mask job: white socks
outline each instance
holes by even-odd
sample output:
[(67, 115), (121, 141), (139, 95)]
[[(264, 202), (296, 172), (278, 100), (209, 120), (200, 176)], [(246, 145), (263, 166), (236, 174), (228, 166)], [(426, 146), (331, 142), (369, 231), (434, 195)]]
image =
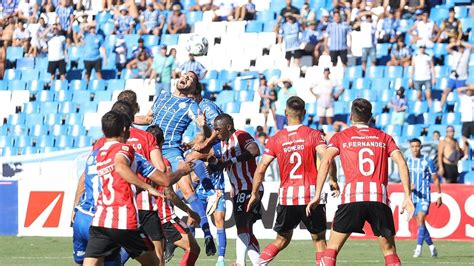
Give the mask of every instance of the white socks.
[(236, 240), (236, 263), (240, 264), (241, 266), (245, 266), (246, 264), (246, 258), (248, 246), (250, 242), (250, 235), (247, 233), (240, 233), (242, 234), (238, 234), (238, 238)]

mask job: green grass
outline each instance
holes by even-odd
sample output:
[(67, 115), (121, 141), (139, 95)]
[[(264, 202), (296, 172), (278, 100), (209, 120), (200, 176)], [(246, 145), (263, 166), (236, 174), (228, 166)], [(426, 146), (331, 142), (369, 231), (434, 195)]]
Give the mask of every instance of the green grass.
[[(4, 266), (9, 265), (72, 265), (72, 249), (71, 238), (33, 237), (0, 237), (0, 265)], [(435, 241), (439, 252), (439, 258), (430, 258), (428, 247), (424, 246), (424, 255), (420, 258), (412, 258), (415, 241), (398, 241), (397, 246), (402, 261), (404, 265), (474, 265), (474, 242), (442, 241)], [(384, 261), (378, 247), (378, 243), (374, 240), (349, 240), (338, 257), (338, 265), (383, 265)], [(314, 265), (314, 252), (312, 244), (308, 241), (293, 241), (287, 249), (281, 252), (271, 265)], [(230, 264), (235, 258), (235, 240), (229, 240), (228, 247), (228, 252), (225, 263)], [(202, 254), (196, 265), (214, 265), (217, 257), (208, 257)], [(178, 265), (182, 252), (177, 250), (175, 256), (169, 265)], [(267, 240), (261, 240), (261, 246), (266, 245), (271, 241)], [(134, 261), (127, 263), (130, 265), (138, 265)]]

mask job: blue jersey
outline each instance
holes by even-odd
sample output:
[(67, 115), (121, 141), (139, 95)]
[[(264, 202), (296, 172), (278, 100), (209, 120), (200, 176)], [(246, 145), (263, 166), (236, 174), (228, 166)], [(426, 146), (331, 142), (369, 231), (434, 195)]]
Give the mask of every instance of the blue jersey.
[(166, 92), (164, 92), (156, 99), (152, 107), (153, 117), (153, 123), (159, 126), (163, 130), (164, 138), (163, 150), (170, 148), (175, 148), (180, 147), (183, 134), (191, 122), (195, 121), (199, 112), (199, 105), (193, 100), (186, 97), (178, 97)]
[(215, 119), (218, 115), (222, 114), (223, 112), (216, 103), (208, 99), (204, 98), (199, 104), (199, 108), (205, 113), (207, 124), (212, 130), (213, 128), (213, 123)]
[(415, 204), (421, 202), (430, 202), (431, 198), (431, 192), (430, 187), (432, 174), (436, 173), (435, 168), (433, 161), (423, 154), (421, 157), (417, 158), (410, 157), (407, 159), (407, 163), (410, 174), (410, 180), (411, 184), (414, 184), (413, 201)]

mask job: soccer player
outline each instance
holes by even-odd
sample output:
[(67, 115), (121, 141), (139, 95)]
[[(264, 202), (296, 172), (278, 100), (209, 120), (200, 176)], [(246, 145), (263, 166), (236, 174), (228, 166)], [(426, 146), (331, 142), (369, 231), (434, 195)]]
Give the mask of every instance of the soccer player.
[(439, 207), (442, 205), (440, 181), (436, 172), (433, 161), (426, 156), (421, 154), (421, 142), (418, 138), (410, 140), (411, 157), (410, 155), (407, 159), (407, 164), (409, 169), (413, 202), (414, 202), (415, 210), (414, 215), (416, 219), (418, 227), (418, 232), (417, 245), (413, 257), (420, 257), (422, 254), (422, 247), (424, 240), (429, 246), (432, 257), (437, 257), (438, 254), (435, 246), (425, 225), (426, 216), (428, 215), (431, 201), (431, 182), (432, 180), (438, 192), (438, 198), (436, 202), (436, 206)]
[[(217, 137), (221, 142), (222, 159), (218, 166), (222, 169), (226, 170), (230, 180), (234, 196), (233, 197), (234, 214), (238, 237), (236, 241), (236, 264), (244, 266), (247, 254), (254, 265), (259, 263), (259, 244), (253, 233), (253, 224), (259, 219), (261, 219), (261, 204), (256, 204), (247, 212), (247, 206), (253, 186), (253, 178), (256, 168), (256, 157), (260, 155), (260, 150), (257, 144), (251, 135), (244, 131), (235, 129), (233, 120), (230, 115), (224, 113), (217, 116), (214, 121), (214, 129), (217, 133)], [(263, 194), (263, 185), (258, 188), (260, 199)]]
[[(310, 216), (306, 216), (306, 206), (314, 196), (316, 189), (317, 163), (317, 156), (322, 157), (326, 149), (326, 142), (320, 132), (303, 125), (302, 121), (305, 115), (305, 103), (300, 97), (292, 96), (287, 100), (285, 113), (288, 120), (288, 126), (269, 139), (263, 156), (255, 173), (252, 193), (247, 207), (249, 211), (253, 205), (260, 200), (258, 188), (262, 183), (267, 169), (272, 161), (276, 158), (279, 165), (281, 179), (276, 222), (274, 229), (277, 233), (277, 239), (265, 248), (260, 255), (260, 265), (265, 265), (275, 258), (279, 252), (287, 247), (291, 240), (294, 228), (303, 222), (310, 233), (314, 244), (317, 250), (316, 257), (317, 266), (326, 246), (325, 236), (326, 228), (326, 212), (324, 204), (319, 204)], [(338, 187), (334, 171), (331, 175), (331, 186)]]
[[(194, 224), (195, 222), (199, 223), (200, 218), (199, 215), (194, 212), (178, 197), (171, 186), (167, 187), (159, 187), (157, 189), (165, 194), (166, 199), (159, 197), (156, 201), (156, 207), (161, 218), (162, 226), (166, 240), (183, 249), (185, 253), (179, 265), (194, 265), (200, 253), (200, 248), (195, 238), (190, 232), (189, 228), (175, 215), (173, 207), (176, 206), (188, 214), (188, 223)], [(147, 131), (154, 135), (160, 148), (164, 141), (163, 131), (157, 125), (153, 125), (147, 128)], [(168, 160), (164, 159), (169, 171), (171, 171), (171, 166)]]
[(346, 176), (346, 183), (342, 195), (342, 203), (338, 208), (335, 215), (329, 241), (321, 259), (321, 265), (336, 265), (336, 255), (352, 232), (363, 233), (364, 222), (369, 222), (374, 233), (378, 238), (382, 252), (385, 257), (385, 265), (402, 265), (396, 251), (394, 235), (395, 231), (392, 212), (388, 204), (387, 184), (388, 180), (388, 158), (391, 157), (398, 167), (405, 195), (402, 207), (402, 213), (406, 210), (411, 218), (414, 207), (411, 198), (408, 169), (405, 159), (391, 136), (381, 131), (368, 126), (372, 116), (372, 106), (370, 102), (359, 97), (352, 102), (350, 119), (352, 123), (351, 127), (335, 134), (329, 142), (328, 147), (322, 159), (318, 173), (316, 191), (315, 196), (307, 206), (307, 213), (311, 214), (313, 208), (320, 200), (323, 185), (331, 164), (336, 156), (340, 154), (343, 170)]

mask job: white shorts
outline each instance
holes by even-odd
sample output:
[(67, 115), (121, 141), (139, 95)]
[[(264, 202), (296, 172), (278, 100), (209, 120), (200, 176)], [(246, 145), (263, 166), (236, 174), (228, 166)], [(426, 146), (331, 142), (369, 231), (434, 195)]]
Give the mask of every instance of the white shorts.
[(334, 108), (332, 107), (327, 108), (321, 107), (317, 107), (317, 113), (318, 117), (334, 117)]

